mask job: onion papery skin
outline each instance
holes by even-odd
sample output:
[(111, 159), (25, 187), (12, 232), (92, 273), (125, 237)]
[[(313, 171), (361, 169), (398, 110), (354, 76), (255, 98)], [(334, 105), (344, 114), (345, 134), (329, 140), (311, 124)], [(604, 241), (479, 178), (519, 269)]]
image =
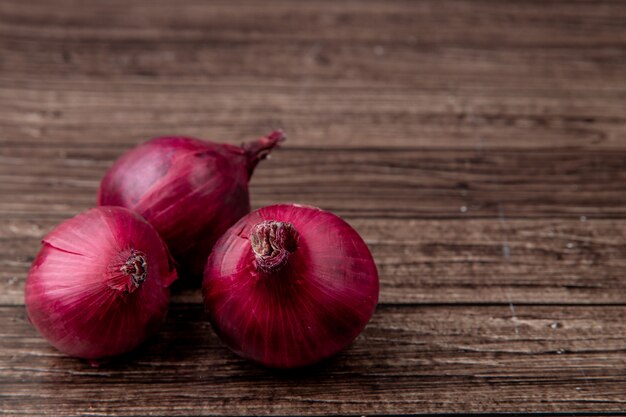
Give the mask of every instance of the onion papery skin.
[[(215, 246), (205, 268), (203, 284), (204, 304), (213, 328), (224, 343), (233, 351), (241, 356), (269, 367), (280, 368), (292, 368), (310, 365), (335, 354), (350, 344), (361, 332), (370, 319), (378, 302), (379, 282), (376, 265), (365, 242), (351, 226), (335, 215), (317, 208), (291, 204), (280, 204), (262, 208), (244, 217), (226, 232)], [(258, 253), (272, 253), (265, 258)], [(275, 245), (270, 248), (267, 238)]]
[(145, 142), (122, 155), (107, 172), (101, 182), (98, 193), (98, 204), (120, 206), (136, 211), (155, 227), (167, 245), (177, 263), (180, 276), (197, 286), (201, 283), (203, 267), (214, 243), (225, 231), (244, 215), (250, 212), (248, 182), (258, 162), (269, 154), (284, 138), (282, 131), (276, 131), (258, 140), (241, 146), (216, 143), (188, 137), (162, 137)]
[(88, 359), (96, 364), (132, 350), (158, 331), (166, 316), (170, 293), (168, 287), (178, 277), (167, 249), (155, 229), (137, 214), (120, 207), (99, 207), (87, 211), (60, 224), (42, 240), (42, 247), (32, 265), (25, 285), (25, 302), (29, 319), (41, 334), (57, 349), (71, 356)]

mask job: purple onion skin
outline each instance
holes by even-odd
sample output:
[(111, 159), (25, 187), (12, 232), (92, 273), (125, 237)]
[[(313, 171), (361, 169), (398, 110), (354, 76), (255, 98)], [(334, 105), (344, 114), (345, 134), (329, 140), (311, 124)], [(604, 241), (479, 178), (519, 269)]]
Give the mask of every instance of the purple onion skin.
[(165, 246), (155, 229), (137, 214), (121, 207), (99, 207), (83, 213), (60, 224), (42, 240), (42, 247), (31, 267), (25, 286), (25, 302), (29, 319), (42, 335), (59, 350), (69, 355), (91, 360), (95, 364), (130, 351), (157, 332), (165, 318), (169, 300), (169, 286), (177, 277)]
[(153, 139), (134, 148), (122, 155), (108, 171), (101, 182), (98, 194), (98, 205), (117, 205), (136, 211), (155, 227), (168, 246), (178, 266), (179, 274), (187, 280), (199, 284), (204, 265), (214, 243), (230, 226), (250, 211), (248, 182), (257, 163), (271, 152), (284, 138), (282, 132), (276, 131), (266, 137), (241, 147), (184, 137), (165, 137)]
[(228, 230), (215, 246), (205, 268), (203, 286), (204, 303), (214, 330), (228, 347), (239, 355), (269, 367), (280, 368), (292, 368), (310, 365), (333, 355), (345, 348), (359, 335), (372, 316), (378, 301), (379, 283), (376, 266), (366, 245), (356, 231), (344, 221), (331, 213), (312, 207), (281, 204), (266, 207), (250, 213)]

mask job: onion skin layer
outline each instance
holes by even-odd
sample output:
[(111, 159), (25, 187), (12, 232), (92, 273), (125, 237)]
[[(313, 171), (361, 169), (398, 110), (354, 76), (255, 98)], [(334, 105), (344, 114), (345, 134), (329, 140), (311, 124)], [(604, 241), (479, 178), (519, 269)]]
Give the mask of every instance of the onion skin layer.
[(95, 364), (132, 350), (158, 331), (166, 316), (169, 299), (169, 286), (177, 277), (166, 248), (155, 229), (137, 214), (120, 207), (99, 207), (87, 211), (60, 224), (42, 240), (42, 247), (31, 267), (25, 286), (25, 302), (29, 319), (41, 334), (57, 349), (71, 356), (89, 359)]
[(181, 277), (199, 286), (204, 265), (214, 243), (225, 231), (244, 215), (250, 212), (248, 182), (258, 162), (269, 154), (285, 137), (280, 130), (258, 140), (239, 146), (217, 143), (186, 137), (161, 137), (146, 142), (126, 152), (115, 162), (102, 179), (98, 193), (98, 205), (111, 205), (125, 207), (137, 212), (153, 225), (166, 243), (176, 262)]
[(312, 207), (281, 204), (262, 208), (244, 217), (226, 232), (216, 244), (205, 268), (203, 286), (203, 294), (205, 307), (214, 330), (228, 347), (239, 355), (269, 367), (292, 368), (310, 365), (335, 354), (350, 344), (362, 331), (374, 312), (378, 300), (379, 284), (376, 266), (365, 243), (353, 228), (334, 214)]

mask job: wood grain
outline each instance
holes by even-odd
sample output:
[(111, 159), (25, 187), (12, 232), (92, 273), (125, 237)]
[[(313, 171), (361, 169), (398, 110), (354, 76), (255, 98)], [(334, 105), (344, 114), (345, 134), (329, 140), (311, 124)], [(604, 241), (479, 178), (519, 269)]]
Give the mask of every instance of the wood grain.
[(372, 84), (362, 85), (351, 81), (332, 83), (328, 82), (271, 80), (256, 84), (252, 80), (218, 82), (211, 79), (158, 79), (135, 77), (109, 80), (48, 77), (44, 80), (3, 78), (0, 70), (0, 122), (3, 128), (3, 142), (58, 143), (79, 146), (88, 141), (115, 144), (120, 147), (165, 134), (188, 135), (240, 143), (279, 126), (289, 133), (289, 145), (325, 147), (396, 147), (490, 149), (544, 148), (579, 149), (626, 149), (623, 103), (626, 97), (626, 88), (618, 83), (608, 83), (607, 91), (596, 89), (581, 92), (503, 88), (495, 91), (475, 85), (443, 87), (414, 86), (398, 87)]
[[(210, 1), (116, 0), (86, 3), (78, 0), (0, 1), (0, 322), (0, 415), (292, 415), (508, 412), (615, 413), (626, 411), (626, 246), (626, 1), (367, 0), (356, 1), (226, 0)], [(288, 201), (320, 206), (344, 217), (360, 232), (372, 250), (381, 274), (381, 302), (372, 323), (346, 352), (314, 368), (285, 373), (266, 370), (238, 358), (224, 349), (203, 316), (197, 291), (177, 291), (164, 331), (136, 352), (98, 369), (58, 353), (28, 325), (23, 304), (23, 283), (42, 236), (58, 223), (93, 205), (99, 179), (117, 156), (134, 145), (157, 135), (189, 135), (237, 144), (256, 137), (281, 126), (289, 135), (286, 145), (258, 167), (250, 185), (253, 207)]]
[[(319, 206), (349, 218), (402, 219), (488, 218), (492, 219), (539, 218), (622, 218), (626, 213), (626, 172), (622, 169), (626, 164), (626, 151), (555, 151), (519, 150), (514, 151), (476, 150), (414, 150), (293, 148), (288, 143), (257, 169), (250, 185), (253, 205), (257, 207), (285, 201)], [(0, 150), (0, 190), (6, 198), (0, 209), (0, 218), (35, 218), (39, 215), (69, 217), (93, 205), (99, 180), (115, 158), (127, 149), (93, 140), (77, 146), (37, 145), (33, 142), (10, 143)], [(55, 208), (41, 213), (42, 205)]]
[[(626, 283), (624, 279), (626, 243), (626, 225), (620, 220), (506, 220), (500, 221), (488, 220), (384, 220), (356, 219), (350, 221), (369, 245), (378, 266), (381, 282), (380, 303), (398, 304), (431, 303), (469, 303), (606, 304), (626, 304)], [(0, 227), (0, 304), (23, 304), (23, 284), (28, 269), (39, 247), (41, 236), (56, 224), (56, 220), (12, 220)], [(200, 302), (200, 295), (194, 291), (183, 291), (174, 295), (177, 302)]]
[(306, 6), (272, 0), (259, 5), (249, 1), (200, 3), (192, 2), (114, 1), (87, 6), (74, 0), (21, 2), (13, 0), (0, 4), (0, 114), (4, 140), (84, 143), (86, 139), (121, 144), (168, 133), (184, 134), (238, 141), (279, 125), (286, 128), (293, 144), (327, 146), (465, 147), (626, 148), (623, 104), (626, 97), (625, 6), (622, 2), (561, 1), (504, 5), (496, 1), (404, 1), (322, 2)]
[(92, 413), (183, 415), (210, 414), (292, 414), (438, 412), (442, 409), (460, 412), (483, 411), (554, 411), (566, 408), (570, 410), (620, 411), (624, 409), (626, 384), (626, 345), (623, 338), (625, 307), (582, 307), (497, 306), (469, 307), (465, 306), (381, 307), (366, 330), (347, 351), (328, 362), (306, 371), (281, 373), (260, 368), (229, 353), (210, 330), (199, 306), (177, 305), (172, 309), (169, 322), (161, 334), (130, 358), (95, 369), (81, 361), (65, 357), (46, 344), (28, 324), (22, 307), (1, 307), (0, 314), (3, 324), (0, 340), (0, 395), (5, 413), (62, 415), (68, 410), (83, 410)]

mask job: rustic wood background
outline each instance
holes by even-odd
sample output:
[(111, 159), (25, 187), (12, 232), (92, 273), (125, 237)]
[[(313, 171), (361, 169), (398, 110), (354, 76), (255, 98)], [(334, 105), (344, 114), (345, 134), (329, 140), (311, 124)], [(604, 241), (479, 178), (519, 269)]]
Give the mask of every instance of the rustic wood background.
[[(407, 1), (157, 0), (84, 2), (68, 0), (0, 0), (0, 414), (103, 415), (406, 413), (522, 411), (626, 411), (626, 1)], [(206, 323), (196, 291), (177, 293), (165, 329), (138, 352), (98, 370), (52, 349), (27, 322), (23, 301), (23, 283), (42, 236), (56, 224), (93, 205), (99, 178), (118, 155), (139, 142), (163, 134), (184, 134), (236, 143), (262, 135), (275, 127), (283, 127), (290, 137), (283, 148), (259, 166), (251, 184), (253, 207), (288, 201), (317, 205), (341, 215), (362, 233), (377, 261), (381, 276), (381, 303), (370, 325), (348, 350), (320, 366), (297, 372), (273, 372), (237, 358), (224, 348)]]

